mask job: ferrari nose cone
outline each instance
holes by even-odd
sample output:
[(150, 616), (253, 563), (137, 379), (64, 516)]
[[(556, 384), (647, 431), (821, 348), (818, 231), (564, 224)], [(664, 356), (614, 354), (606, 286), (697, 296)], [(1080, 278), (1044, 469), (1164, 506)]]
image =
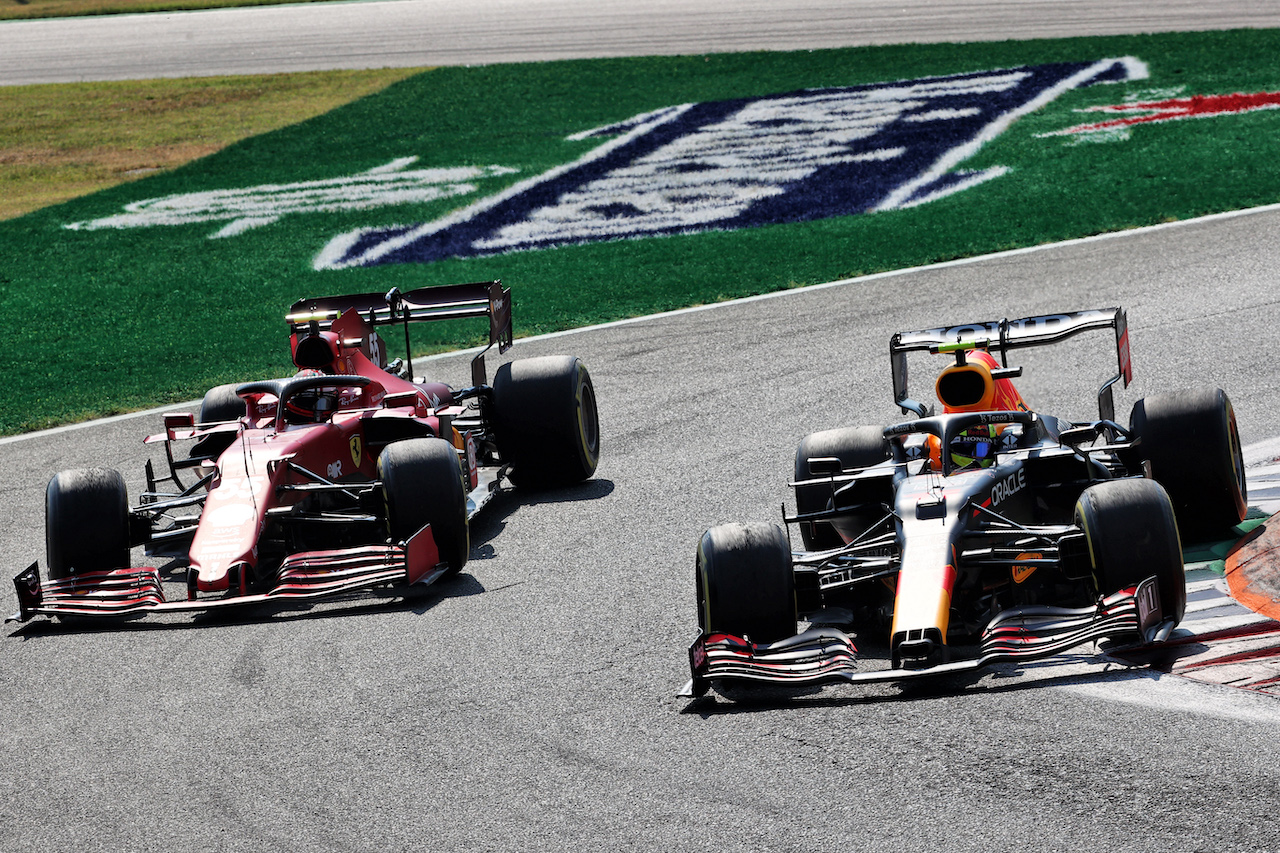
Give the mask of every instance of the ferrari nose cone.
[(230, 573), (225, 566), (213, 566), (211, 567), (192, 568), (191, 576), (194, 580), (194, 589), (198, 592), (216, 592), (225, 591), (230, 588)]

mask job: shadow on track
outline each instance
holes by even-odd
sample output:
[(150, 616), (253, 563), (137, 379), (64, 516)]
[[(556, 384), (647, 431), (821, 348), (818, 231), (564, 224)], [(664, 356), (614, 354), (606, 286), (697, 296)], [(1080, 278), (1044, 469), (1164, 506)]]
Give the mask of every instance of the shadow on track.
[[(409, 611), (422, 615), (444, 600), (482, 594), (489, 591), (474, 575), (465, 572), (424, 587), (392, 587), (359, 591), (328, 599), (305, 601), (279, 600), (216, 611), (196, 613), (185, 618), (177, 614), (160, 617), (143, 613), (120, 616), (38, 618), (19, 625), (9, 636), (29, 640), (48, 637), (115, 632), (137, 632), (215, 628), (238, 624), (258, 624), (281, 620), (293, 621), (342, 618), (363, 614)], [(472, 524), (470, 562), (492, 559), (497, 555), (492, 543), (505, 527), (507, 521), (521, 506), (551, 503), (567, 503), (599, 499), (610, 495), (615, 487), (613, 481), (593, 479), (574, 486), (544, 491), (504, 489), (494, 496), (489, 509)], [(175, 573), (185, 577), (185, 564), (171, 563), (160, 570), (172, 580)]]
[[(902, 702), (915, 703), (1007, 694), (1067, 685), (1100, 684), (1141, 679), (1159, 680), (1168, 674), (1144, 666), (1130, 665), (1097, 654), (1076, 654), (1017, 666), (1005, 665), (980, 672), (899, 683), (887, 682), (878, 684), (801, 687), (752, 686), (714, 687), (706, 695), (692, 699), (679, 713), (707, 718), (770, 711), (802, 711), (815, 708), (838, 708)], [(1100, 671), (1082, 673), (1078, 671), (1024, 679), (1027, 673), (1060, 667), (1067, 664), (1104, 666)]]

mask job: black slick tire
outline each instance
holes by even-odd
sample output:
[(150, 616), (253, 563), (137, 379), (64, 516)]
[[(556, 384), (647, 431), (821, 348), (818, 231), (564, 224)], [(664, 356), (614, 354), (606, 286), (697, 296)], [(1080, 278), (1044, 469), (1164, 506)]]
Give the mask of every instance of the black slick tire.
[(1085, 532), (1098, 593), (1105, 596), (1134, 585), (1153, 575), (1157, 578), (1161, 605), (1165, 618), (1180, 622), (1185, 615), (1186, 603), (1185, 569), (1174, 511), (1166, 490), (1156, 481), (1141, 478), (1116, 480), (1091, 486), (1083, 491), (1075, 507), (1075, 524)]
[[(883, 427), (862, 426), (833, 429), (810, 434), (802, 440), (795, 454), (794, 475), (796, 481), (815, 479), (809, 468), (810, 459), (837, 457), (845, 469), (871, 466), (890, 458), (890, 447), (883, 435)], [(829, 521), (812, 521), (799, 523), (801, 538), (806, 550), (825, 550), (841, 546), (844, 542)], [(828, 508), (833, 495), (830, 486), (826, 482), (796, 487), (797, 510), (801, 514), (820, 511)]]
[(1234, 412), (1226, 393), (1214, 387), (1172, 394), (1155, 395), (1138, 401), (1132, 411), (1130, 425), (1136, 436), (1142, 460), (1150, 466), (1151, 476), (1165, 487), (1173, 504), (1183, 537), (1190, 541), (1222, 536), (1242, 521), (1247, 510), (1247, 498), (1242, 451)]
[(724, 633), (747, 637), (756, 644), (771, 643), (795, 635), (797, 626), (794, 573), (789, 545), (784, 531), (775, 524), (733, 524), (718, 525), (706, 531), (699, 544), (696, 567), (697, 604), (700, 628), (706, 633)]
[(210, 423), (236, 420), (246, 414), (246, 402), (236, 394), (237, 383), (215, 386), (207, 392), (202, 400), (199, 415), (199, 423)]
[(495, 374), (487, 415), (494, 434), (494, 440), (504, 461), (511, 466), (510, 477), (516, 485), (538, 488), (566, 485), (588, 479), (595, 471), (599, 460), (600, 440), (597, 407), (593, 383), (585, 365), (574, 356), (550, 356), (516, 361), (501, 365)]
[(469, 530), (461, 465), (456, 451), (450, 443), (438, 438), (421, 438), (395, 442), (383, 450), (377, 463), (385, 499), (388, 532), (393, 541), (405, 541), (429, 523), (441, 560), (448, 564), (450, 574), (462, 570), (469, 555)]
[[(237, 420), (246, 414), (246, 402), (235, 393), (238, 384), (227, 384), (214, 387), (205, 394), (199, 412), (198, 423), (212, 423)], [(235, 433), (219, 433), (204, 437), (195, 443), (190, 452), (190, 458), (217, 458), (235, 441)]]
[(129, 515), (126, 486), (120, 474), (111, 469), (92, 468), (63, 471), (51, 478), (46, 488), (46, 555), (48, 574), (51, 580), (64, 579), (74, 574), (130, 567)]

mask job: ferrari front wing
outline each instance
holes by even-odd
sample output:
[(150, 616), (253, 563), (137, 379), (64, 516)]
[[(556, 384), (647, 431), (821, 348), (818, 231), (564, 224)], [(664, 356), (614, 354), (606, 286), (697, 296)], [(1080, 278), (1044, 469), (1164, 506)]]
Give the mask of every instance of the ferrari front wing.
[(1174, 626), (1161, 612), (1156, 578), (1151, 577), (1134, 587), (1110, 595), (1091, 608), (1064, 608), (1041, 606), (1012, 608), (996, 615), (983, 631), (978, 657), (917, 669), (860, 670), (856, 665), (857, 650), (850, 636), (835, 628), (817, 628), (771, 644), (756, 644), (744, 637), (721, 633), (701, 633), (688, 650), (692, 678), (678, 694), (683, 697), (704, 696), (712, 681), (798, 686), (895, 681), (974, 671), (1001, 663), (1034, 660), (1056, 655), (1082, 644), (1121, 635), (1137, 634), (1145, 644), (1165, 639)]
[(159, 571), (155, 568), (123, 568), (72, 575), (65, 579), (41, 581), (36, 562), (14, 578), (20, 610), (4, 621), (26, 621), (35, 616), (124, 616), (144, 613), (205, 611), (277, 601), (326, 598), (366, 589), (429, 584), (444, 575), (448, 568), (441, 561), (428, 525), (405, 542), (368, 545), (337, 550), (301, 552), (284, 559), (271, 588), (265, 592), (204, 599), (166, 601)]

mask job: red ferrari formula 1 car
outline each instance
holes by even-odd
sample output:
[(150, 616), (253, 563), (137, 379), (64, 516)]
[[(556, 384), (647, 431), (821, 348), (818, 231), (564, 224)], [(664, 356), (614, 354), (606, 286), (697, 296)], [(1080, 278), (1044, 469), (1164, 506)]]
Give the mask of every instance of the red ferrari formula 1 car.
[[(301, 300), (288, 313), (295, 377), (216, 387), (205, 396), (199, 414), (167, 414), (163, 433), (145, 439), (164, 446), (168, 470), (162, 477), (147, 463), (147, 489), (131, 507), (121, 474), (109, 469), (66, 470), (52, 477), (46, 492), (47, 580), (41, 581), (36, 563), (16, 577), (20, 621), (36, 616), (113, 616), (148, 612), (202, 610), (270, 601), (309, 599), (367, 589), (401, 591), (460, 571), (469, 554), (469, 523), (505, 482), (536, 487), (578, 482), (592, 476), (598, 461), (599, 434), (593, 381), (576, 357), (543, 357), (505, 363), (488, 384), (483, 356), (496, 343), (502, 353), (512, 344), (510, 291), (493, 282)], [(388, 362), (378, 327), (403, 326), (407, 346), (411, 323), (472, 317), (489, 320), (489, 344), (472, 362), (471, 386), (457, 390), (436, 382), (416, 381), (407, 360)], [(136, 545), (180, 568), (178, 595), (166, 599), (161, 569), (131, 567), (130, 552)], [(190, 452), (175, 452), (175, 446), (189, 442)]]
[[(692, 678), (681, 694), (696, 697), (718, 681), (799, 685), (908, 679), (1049, 656), (1083, 643), (1109, 638), (1151, 643), (1167, 637), (1185, 614), (1186, 590), (1179, 530), (1187, 537), (1226, 532), (1243, 519), (1246, 509), (1243, 463), (1234, 414), (1225, 393), (1213, 389), (1148, 397), (1135, 403), (1127, 427), (1115, 421), (1113, 385), (1132, 380), (1126, 316), (1119, 308), (898, 333), (891, 338), (890, 355), (896, 404), (915, 419), (893, 425), (839, 429), (811, 434), (800, 443), (795, 462), (796, 514), (783, 516), (805, 546), (793, 552), (787, 532), (776, 524), (727, 524), (707, 530), (698, 546), (696, 584), (699, 635), (689, 650)], [(1029, 409), (1011, 380), (1022, 372), (1007, 362), (1011, 351), (1056, 343), (1094, 329), (1113, 331), (1119, 370), (1098, 392), (1098, 419), (1073, 423)], [(942, 413), (907, 396), (907, 353), (937, 354), (950, 361), (935, 382)], [(888, 645), (888, 668), (864, 668), (857, 659), (854, 636), (866, 644)], [(798, 619), (809, 621), (809, 629), (797, 634)]]

